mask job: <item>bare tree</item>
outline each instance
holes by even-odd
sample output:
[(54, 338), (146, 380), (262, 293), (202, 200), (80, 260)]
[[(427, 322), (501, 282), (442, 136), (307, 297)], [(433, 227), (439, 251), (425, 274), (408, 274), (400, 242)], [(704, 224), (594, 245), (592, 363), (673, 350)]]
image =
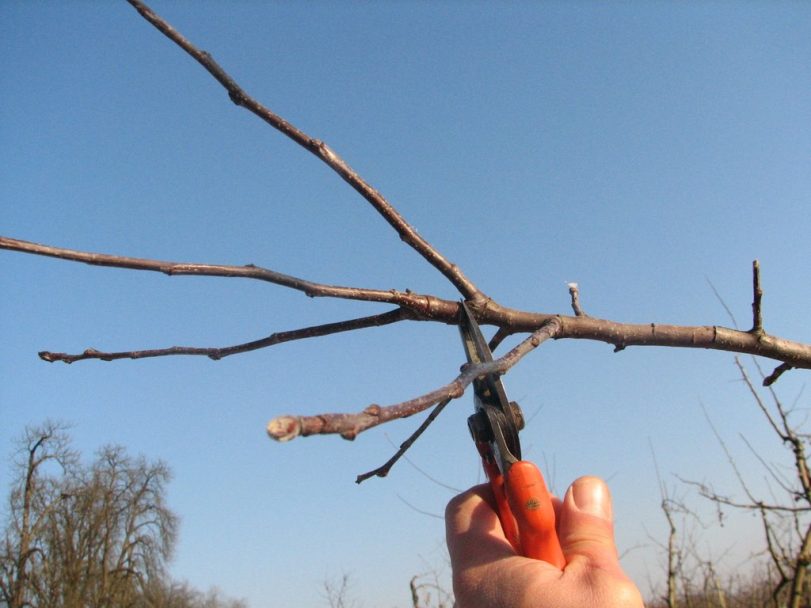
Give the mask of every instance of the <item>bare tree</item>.
[[(752, 327), (747, 332), (714, 325), (681, 326), (656, 323), (632, 324), (593, 317), (584, 312), (576, 283), (569, 285), (573, 315), (520, 310), (505, 306), (481, 290), (467, 274), (418, 233), (394, 206), (326, 143), (307, 134), (249, 95), (207, 52), (197, 47), (140, 0), (128, 0), (140, 15), (198, 62), (225, 90), (233, 103), (246, 109), (322, 161), (361, 196), (422, 259), (442, 274), (472, 309), (479, 323), (497, 328), (490, 344), (494, 349), (507, 337), (514, 334), (529, 334), (524, 341), (491, 363), (464, 367), (461, 373), (444, 385), (412, 399), (385, 406), (373, 404), (354, 413), (327, 413), (307, 416), (295, 415), (278, 417), (268, 424), (268, 434), (281, 442), (300, 436), (335, 433), (349, 439), (376, 425), (421, 412), (435, 405), (440, 409), (450, 400), (461, 396), (474, 377), (489, 372), (506, 373), (519, 360), (548, 339), (581, 339), (601, 341), (613, 345), (617, 351), (633, 346), (661, 346), (710, 349), (758, 355), (779, 362), (767, 384), (791, 368), (811, 369), (811, 346), (772, 335), (763, 328), (761, 274), (756, 261), (753, 267)], [(459, 307), (458, 301), (408, 290), (323, 284), (251, 264), (240, 266), (155, 260), (88, 252), (0, 237), (0, 248), (90, 264), (164, 273), (168, 275), (195, 275), (253, 279), (272, 283), (310, 296), (357, 300), (387, 305), (388, 309), (378, 314), (273, 333), (250, 342), (220, 347), (175, 346), (145, 350), (103, 352), (90, 348), (76, 354), (45, 351), (39, 354), (43, 360), (70, 363), (86, 359), (112, 360), (177, 355), (197, 355), (217, 359), (286, 342), (395, 323), (420, 321), (457, 324)], [(373, 475), (385, 476), (396, 458), (368, 474), (359, 477), (359, 481)]]
[(411, 594), (412, 608), (452, 608), (454, 605), (454, 598), (452, 593), (443, 585), (436, 570), (413, 576), (409, 582), (409, 586)]
[(809, 567), (811, 563), (811, 476), (806, 448), (809, 436), (801, 430), (804, 420), (780, 399), (772, 387), (765, 396), (760, 394), (740, 360), (736, 358), (736, 364), (742, 379), (769, 427), (789, 453), (790, 466), (783, 466), (767, 462), (751, 445), (747, 445), (766, 471), (770, 484), (768, 498), (761, 497), (753, 491), (717, 430), (713, 429), (732, 467), (745, 498), (739, 499), (720, 494), (707, 484), (696, 484), (701, 494), (720, 508), (726, 507), (753, 512), (759, 516), (764, 536), (765, 550), (773, 577), (772, 602), (775, 607), (784, 605), (794, 608), (806, 605), (811, 593), (809, 586)]
[(668, 525), (667, 543), (661, 545), (665, 553), (666, 559), (666, 593), (664, 597), (666, 608), (677, 608), (678, 604), (677, 596), (679, 579), (679, 575), (683, 571), (684, 555), (683, 549), (679, 544), (676, 515), (679, 511), (683, 511), (679, 502), (673, 499), (670, 491), (662, 479), (652, 441), (650, 447), (660, 491), (661, 501), (660, 506)]
[[(696, 603), (699, 596), (706, 595), (704, 591), (708, 586), (707, 567), (708, 563), (698, 551), (699, 537), (697, 531), (702, 525), (694, 512), (686, 505), (682, 497), (674, 497), (674, 490), (667, 488), (666, 484), (659, 477), (661, 501), (660, 507), (667, 523), (667, 539), (663, 543), (652, 536), (653, 543), (659, 547), (665, 559), (664, 567), (665, 573), (665, 589), (663, 593), (657, 593), (657, 597), (652, 605), (664, 608), (690, 608), (704, 604)], [(657, 478), (659, 474), (657, 465)]]
[[(0, 582), (4, 602), (11, 608), (91, 606), (113, 608), (143, 605), (151, 583), (164, 581), (167, 563), (176, 539), (177, 519), (165, 504), (165, 488), (171, 474), (165, 464), (128, 456), (121, 447), (108, 447), (101, 450), (91, 466), (81, 466), (75, 453), (70, 448), (64, 427), (50, 423), (26, 431), (19, 453), (18, 464), (5, 531)], [(54, 471), (51, 463), (58, 464)]]
[(75, 465), (77, 456), (69, 447), (69, 440), (64, 423), (47, 422), (40, 427), (27, 429), (19, 444), (14, 463), (16, 481), (9, 496), (8, 515), (0, 558), (2, 569), (0, 577), (0, 590), (4, 603), (13, 608), (31, 605), (32, 591), (41, 591), (39, 568), (45, 557), (42, 539), (49, 517), (54, 509), (53, 498), (57, 492), (52, 479), (43, 473), (50, 464), (63, 472)]
[[(709, 554), (699, 549), (696, 539), (686, 532), (677, 540), (678, 529), (674, 513), (681, 513), (698, 521), (698, 515), (681, 500), (674, 501), (669, 497), (662, 483), (662, 508), (668, 523), (668, 542), (659, 544), (667, 554), (667, 572), (668, 592), (662, 601), (652, 605), (673, 608), (678, 605), (700, 608), (707, 606), (722, 608), (752, 607), (799, 608), (811, 603), (811, 586), (809, 580), (811, 561), (811, 480), (807, 450), (809, 435), (804, 429), (808, 414), (784, 403), (772, 388), (758, 390), (741, 361), (735, 360), (742, 380), (762, 415), (766, 424), (786, 450), (785, 462), (773, 462), (765, 458), (743, 437), (744, 443), (766, 473), (766, 488), (755, 492), (751, 478), (744, 474), (732, 452), (714, 424), (707, 418), (718, 442), (725, 454), (743, 495), (739, 498), (718, 492), (710, 482), (684, 481), (689, 485), (698, 489), (700, 495), (709, 500), (715, 511), (719, 524), (723, 522), (727, 509), (751, 513), (758, 518), (763, 536), (763, 546), (749, 558), (744, 574), (738, 572), (724, 578), (719, 572), (722, 556)], [(762, 378), (766, 376), (754, 362)]]
[(324, 597), (329, 608), (360, 608), (360, 604), (356, 599), (352, 597), (351, 586), (351, 576), (346, 573), (337, 578), (325, 580), (323, 584)]

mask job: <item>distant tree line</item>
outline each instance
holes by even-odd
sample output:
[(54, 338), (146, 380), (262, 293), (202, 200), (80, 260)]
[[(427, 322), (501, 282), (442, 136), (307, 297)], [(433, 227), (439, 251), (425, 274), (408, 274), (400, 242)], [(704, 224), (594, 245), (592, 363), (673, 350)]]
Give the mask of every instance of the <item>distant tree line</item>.
[(78, 453), (72, 449), (65, 425), (49, 422), (40, 426), (27, 428), (15, 451), (10, 487), (6, 506), (0, 560), (0, 605), (4, 608), (244, 608), (244, 602), (223, 599), (215, 589), (203, 594), (186, 584), (172, 581), (168, 574), (167, 565), (177, 539), (178, 519), (166, 504), (166, 487), (172, 474), (164, 463), (131, 456), (120, 446), (102, 447), (91, 464), (83, 464)]

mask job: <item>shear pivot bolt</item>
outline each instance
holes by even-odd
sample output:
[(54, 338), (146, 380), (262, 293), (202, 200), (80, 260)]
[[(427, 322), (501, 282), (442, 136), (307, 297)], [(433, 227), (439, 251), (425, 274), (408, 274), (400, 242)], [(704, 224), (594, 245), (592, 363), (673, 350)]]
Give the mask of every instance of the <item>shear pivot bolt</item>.
[(486, 415), (481, 411), (468, 417), (468, 428), (474, 441), (491, 441), (493, 437)]
[(512, 400), (509, 404), (512, 414), (516, 424), (517, 430), (523, 430), (525, 423), (522, 410), (518, 403)]

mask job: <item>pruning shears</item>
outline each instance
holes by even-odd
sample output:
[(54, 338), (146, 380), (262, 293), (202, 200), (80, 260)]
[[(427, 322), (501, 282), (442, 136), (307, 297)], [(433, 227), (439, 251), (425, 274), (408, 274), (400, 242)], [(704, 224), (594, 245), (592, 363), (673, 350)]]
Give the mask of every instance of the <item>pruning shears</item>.
[[(566, 565), (556, 531), (555, 514), (550, 493), (539, 469), (534, 463), (521, 459), (521, 449), (518, 434), (524, 424), (522, 412), (517, 403), (509, 402), (498, 373), (489, 373), (474, 379), (474, 414), (468, 418), (468, 427), (480, 455), (496, 501), (500, 521), (506, 537), (518, 554), (547, 562), (561, 569)], [(468, 363), (479, 364), (493, 361), (492, 353), (471, 311), (465, 302), (461, 302), (459, 328)]]

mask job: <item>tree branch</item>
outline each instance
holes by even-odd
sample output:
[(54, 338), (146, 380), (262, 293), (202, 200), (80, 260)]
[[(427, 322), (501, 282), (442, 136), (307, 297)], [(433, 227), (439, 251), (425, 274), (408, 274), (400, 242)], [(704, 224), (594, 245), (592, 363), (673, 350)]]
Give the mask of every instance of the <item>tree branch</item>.
[[(268, 434), (281, 442), (302, 435), (337, 433), (348, 439), (383, 422), (412, 415), (439, 403), (459, 397), (476, 376), (491, 372), (503, 374), (532, 349), (549, 338), (595, 340), (614, 345), (617, 352), (629, 346), (659, 346), (713, 349), (768, 357), (781, 363), (765, 383), (773, 382), (782, 372), (795, 367), (811, 369), (811, 346), (769, 335), (763, 329), (759, 262), (753, 263), (753, 328), (748, 332), (716, 326), (684, 326), (657, 324), (629, 324), (591, 317), (581, 309), (577, 284), (568, 285), (574, 316), (522, 311), (506, 307), (486, 296), (460, 269), (417, 233), (398, 211), (324, 142), (313, 138), (249, 96), (207, 52), (197, 48), (140, 0), (127, 0), (140, 15), (193, 58), (223, 86), (234, 103), (245, 108), (321, 160), (357, 191), (423, 259), (444, 275), (469, 304), (479, 323), (497, 326), (491, 349), (513, 333), (532, 333), (529, 337), (498, 360), (477, 366), (465, 366), (453, 381), (422, 396), (389, 406), (370, 405), (361, 412), (279, 417), (268, 423)], [(0, 237), (0, 248), (95, 265), (158, 272), (170, 275), (191, 275), (246, 278), (264, 281), (301, 292), (310, 297), (330, 297), (390, 304), (398, 308), (382, 314), (277, 333), (258, 340), (221, 348), (177, 347), (104, 353), (91, 348), (77, 355), (47, 352), (39, 353), (44, 360), (70, 362), (89, 359), (139, 358), (172, 355), (203, 355), (216, 359), (285, 342), (412, 319), (458, 324), (458, 301), (405, 291), (340, 286), (317, 283), (250, 264), (242, 266), (172, 262), (85, 252)]]
[(413, 293), (409, 291), (382, 290), (321, 284), (250, 264), (239, 266), (199, 263), (175, 262), (88, 252), (41, 244), (0, 236), (0, 249), (4, 249), (83, 263), (91, 265), (157, 272), (172, 276), (188, 275), (255, 279), (299, 291), (310, 297), (327, 297), (394, 304), (411, 310), (419, 317), (433, 318), (435, 309), (443, 320), (457, 314), (458, 302)]
[(268, 435), (273, 439), (283, 442), (302, 436), (318, 434), (339, 434), (346, 439), (353, 440), (358, 434), (375, 426), (395, 419), (409, 417), (445, 400), (451, 400), (461, 397), (470, 383), (479, 376), (490, 373), (504, 374), (527, 354), (549, 338), (555, 338), (560, 328), (560, 319), (553, 318), (502, 357), (486, 363), (476, 365), (466, 364), (458, 376), (447, 384), (418, 397), (399, 403), (387, 406), (372, 404), (360, 412), (354, 414), (340, 413), (330, 413), (308, 416), (295, 416), (287, 415), (275, 418), (269, 422), (267, 429)]
[(713, 502), (735, 508), (745, 510), (754, 510), (758, 511), (763, 510), (784, 513), (807, 513), (811, 512), (811, 507), (807, 506), (802, 506), (796, 507), (779, 504), (771, 504), (760, 501), (754, 499), (750, 502), (742, 502), (736, 501), (728, 497), (718, 494), (706, 485), (702, 483), (679, 478), (684, 483), (697, 488), (700, 495)]
[(753, 317), (753, 324), (751, 332), (755, 334), (761, 334), (763, 331), (763, 325), (761, 304), (762, 300), (763, 292), (760, 279), (760, 266), (758, 260), (754, 260), (752, 265), (753, 271), (753, 301), (752, 305)]
[(79, 354), (56, 353), (45, 351), (39, 353), (40, 358), (49, 362), (61, 361), (67, 364), (86, 359), (96, 359), (107, 361), (122, 359), (136, 359), (177, 355), (187, 355), (206, 356), (213, 360), (218, 360), (231, 355), (252, 351), (291, 341), (324, 336), (336, 333), (386, 325), (413, 318), (413, 313), (402, 307), (386, 313), (353, 319), (345, 321), (312, 326), (284, 332), (276, 332), (264, 338), (240, 344), (224, 347), (196, 347), (176, 346), (160, 349), (139, 350), (115, 352), (104, 352), (90, 348)]
[(579, 298), (579, 287), (577, 282), (571, 282), (567, 284), (569, 291), (571, 299), (571, 305), (576, 317), (589, 316), (582, 310)]
[(149, 22), (199, 63), (225, 88), (232, 102), (245, 108), (320, 159), (362, 196), (396, 231), (402, 240), (410, 246), (447, 278), (467, 300), (482, 301), (487, 298), (464, 274), (458, 267), (447, 259), (415, 230), (383, 196), (363, 179), (337, 154), (324, 142), (311, 137), (248, 95), (214, 59), (208, 52), (200, 50), (140, 0), (127, 1)]
[(490, 340), (488, 344), (488, 348), (492, 351), (495, 351), (500, 344), (508, 337), (513, 333), (509, 328), (504, 327), (500, 327)]
[(393, 456), (382, 465), (366, 473), (358, 475), (355, 483), (359, 484), (368, 479), (375, 476), (380, 477), (386, 477), (394, 465), (416, 441), (444, 409), (451, 400), (451, 398), (447, 398), (436, 405), (436, 406), (421, 424), (399, 447)]
[[(553, 318), (559, 319), (561, 324), (555, 338), (584, 339), (606, 342), (621, 350), (629, 346), (661, 346), (712, 349), (767, 357), (783, 363), (775, 373), (791, 368), (811, 369), (811, 345), (795, 342), (761, 332), (740, 331), (719, 326), (682, 326), (662, 324), (628, 324), (587, 316), (569, 316), (523, 311), (503, 306), (492, 300), (470, 304), (479, 324), (499, 327), (498, 341), (511, 333), (526, 333), (534, 331)], [(196, 263), (182, 263), (86, 252), (46, 245), (0, 236), (0, 248), (95, 265), (158, 272), (172, 276), (183, 275), (247, 278), (268, 282), (303, 292), (310, 297), (328, 297), (393, 304), (411, 311), (416, 319), (454, 324), (458, 322), (458, 302), (409, 291), (383, 290), (321, 284), (253, 265), (236, 266)]]

